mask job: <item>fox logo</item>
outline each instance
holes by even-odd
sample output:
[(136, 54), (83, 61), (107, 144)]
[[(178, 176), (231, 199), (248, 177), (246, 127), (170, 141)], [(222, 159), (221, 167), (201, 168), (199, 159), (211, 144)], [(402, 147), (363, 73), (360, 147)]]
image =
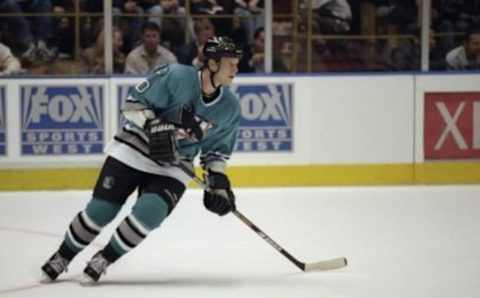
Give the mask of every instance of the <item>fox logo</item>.
[(240, 101), (242, 120), (241, 118), (236, 149), (238, 151), (292, 151), (293, 145), (293, 85), (289, 83), (282, 84), (235, 85), (230, 90), (239, 97)]
[(99, 128), (103, 127), (102, 86), (51, 86), (42, 85), (38, 86), (23, 86), (21, 90), (23, 127), (34, 127), (40, 124), (44, 126), (47, 124), (52, 127), (68, 127), (74, 126), (95, 127)]
[(280, 125), (291, 125), (292, 121), (292, 92), (293, 88), (291, 84), (265, 84), (261, 85), (237, 85), (232, 87), (231, 91), (237, 95), (240, 99), (241, 111), (244, 124), (252, 123), (253, 122), (259, 124), (266, 123)]
[(104, 124), (104, 113), (103, 86), (99, 85), (79, 86), (64, 85), (60, 86), (46, 85), (21, 86), (20, 92), (21, 112), (21, 121), (22, 155), (96, 154), (102, 153), (103, 149), (105, 131)]

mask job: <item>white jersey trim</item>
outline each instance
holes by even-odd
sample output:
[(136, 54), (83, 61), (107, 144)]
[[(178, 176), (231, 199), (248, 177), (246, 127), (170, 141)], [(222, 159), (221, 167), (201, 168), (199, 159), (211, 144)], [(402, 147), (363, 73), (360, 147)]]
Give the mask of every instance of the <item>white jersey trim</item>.
[(162, 166), (159, 165), (142, 154), (136, 150), (127, 145), (122, 143), (115, 140), (111, 140), (105, 148), (105, 153), (110, 156), (122, 162), (131, 167), (141, 171), (149, 173), (173, 178), (179, 180), (186, 187), (191, 178), (180, 169), (176, 167)]

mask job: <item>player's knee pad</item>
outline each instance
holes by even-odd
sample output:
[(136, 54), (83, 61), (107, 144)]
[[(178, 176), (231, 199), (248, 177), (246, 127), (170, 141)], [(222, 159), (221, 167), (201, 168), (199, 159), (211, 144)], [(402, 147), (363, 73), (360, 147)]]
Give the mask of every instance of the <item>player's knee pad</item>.
[(184, 184), (180, 181), (174, 178), (163, 176), (155, 176), (155, 178), (150, 180), (147, 184), (142, 186), (139, 190), (141, 194), (156, 194), (161, 197), (168, 206), (168, 215), (175, 207), (184, 193), (186, 188)]
[(121, 205), (116, 204), (110, 201), (105, 200), (93, 197), (87, 205), (85, 212), (89, 219), (96, 225), (100, 227), (104, 226), (114, 219), (117, 214), (121, 209)]
[(133, 208), (132, 213), (136, 220), (140, 222), (144, 225), (147, 230), (152, 230), (158, 227), (163, 221), (167, 216), (169, 212), (169, 206), (163, 197), (158, 194), (152, 193), (143, 193), (138, 199)]

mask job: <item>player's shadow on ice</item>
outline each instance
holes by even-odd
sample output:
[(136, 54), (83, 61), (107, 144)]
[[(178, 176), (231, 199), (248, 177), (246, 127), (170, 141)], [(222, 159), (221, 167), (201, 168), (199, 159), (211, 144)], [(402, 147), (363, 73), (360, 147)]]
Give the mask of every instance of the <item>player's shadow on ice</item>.
[(164, 278), (166, 279), (158, 278), (159, 279), (151, 278), (136, 278), (108, 280), (104, 280), (99, 282), (97, 286), (109, 286), (122, 287), (120, 286), (129, 287), (135, 286), (150, 287), (173, 287), (177, 288), (184, 287), (219, 287), (217, 288), (225, 287), (229, 287), (234, 286), (238, 284), (238, 280), (231, 278), (214, 277), (208, 278), (209, 277), (197, 278), (188, 278), (184, 277), (182, 278)]
[(300, 272), (296, 273), (285, 273), (276, 275), (260, 276), (251, 276), (219, 277), (215, 276), (207, 277), (158, 277), (150, 276), (136, 277), (128, 276), (130, 277), (112, 276), (100, 281), (96, 286), (134, 287), (136, 286), (147, 287), (161, 287), (180, 288), (184, 287), (213, 288), (226, 288), (247, 286), (264, 287), (270, 287), (288, 284), (298, 286), (312, 286), (324, 282), (328, 282), (334, 280), (342, 281), (348, 277), (341, 273), (337, 274), (328, 274), (320, 275), (316, 278), (302, 278), (305, 273)]

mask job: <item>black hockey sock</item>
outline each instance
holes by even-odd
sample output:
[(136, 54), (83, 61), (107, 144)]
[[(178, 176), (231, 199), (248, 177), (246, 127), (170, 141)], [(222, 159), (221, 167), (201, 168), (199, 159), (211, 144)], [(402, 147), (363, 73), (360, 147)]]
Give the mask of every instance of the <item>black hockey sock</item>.
[(111, 243), (109, 243), (104, 249), (102, 253), (102, 254), (105, 258), (105, 259), (111, 263), (112, 263), (119, 259), (122, 255), (116, 252)]
[(76, 256), (78, 252), (76, 252), (69, 248), (69, 246), (63, 241), (59, 249), (58, 248), (58, 252), (61, 256), (69, 261), (70, 261)]

